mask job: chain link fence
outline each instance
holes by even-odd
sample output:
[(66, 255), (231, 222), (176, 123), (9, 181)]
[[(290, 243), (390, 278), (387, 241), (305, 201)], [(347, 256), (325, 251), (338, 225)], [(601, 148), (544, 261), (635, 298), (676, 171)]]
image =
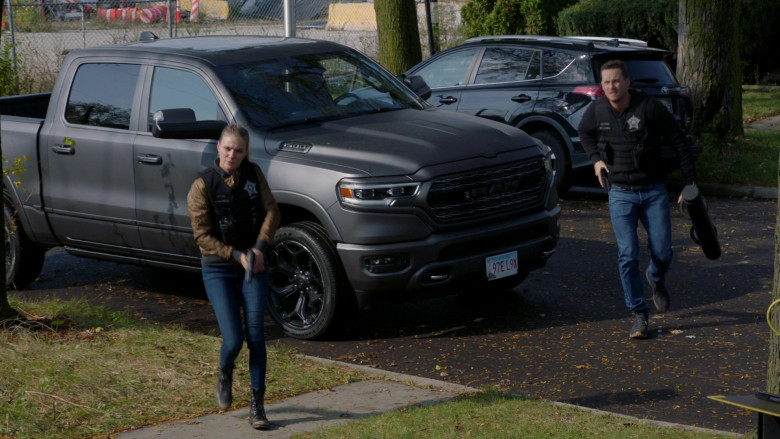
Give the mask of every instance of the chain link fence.
[[(15, 76), (24, 78), (19, 93), (38, 92), (51, 90), (64, 55), (72, 49), (137, 41), (142, 31), (151, 31), (161, 38), (207, 35), (250, 35), (283, 36), (285, 31), (283, 0), (25, 0), (0, 0), (5, 2), (2, 20), (2, 50), (0, 55), (11, 61)], [(367, 1), (347, 2), (328, 0), (295, 0), (296, 37), (330, 40), (352, 47), (376, 59), (378, 55), (378, 41), (373, 3)], [(438, 48), (450, 47), (463, 40), (460, 30), (460, 8), (466, 1), (429, 1), (428, 7), (421, 1), (417, 6), (419, 27), (424, 56), (430, 55), (426, 10), (431, 10), (432, 28), (437, 31), (436, 43)]]

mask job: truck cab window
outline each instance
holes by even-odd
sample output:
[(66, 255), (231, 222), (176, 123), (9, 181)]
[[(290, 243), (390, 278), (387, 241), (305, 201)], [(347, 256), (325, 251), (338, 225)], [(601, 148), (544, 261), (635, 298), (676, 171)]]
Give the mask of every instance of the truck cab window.
[(189, 108), (193, 110), (198, 121), (205, 120), (218, 120), (227, 121), (227, 117), (221, 109), (216, 98), (207, 84), (196, 74), (183, 70), (161, 67), (156, 67), (154, 73), (151, 92), (148, 116), (148, 128), (150, 132), (153, 115), (157, 110), (176, 108)]
[(69, 123), (84, 125), (123, 129), (129, 129), (133, 98), (140, 69), (138, 64), (95, 64), (85, 64), (79, 67), (74, 78), (66, 109), (66, 119)]

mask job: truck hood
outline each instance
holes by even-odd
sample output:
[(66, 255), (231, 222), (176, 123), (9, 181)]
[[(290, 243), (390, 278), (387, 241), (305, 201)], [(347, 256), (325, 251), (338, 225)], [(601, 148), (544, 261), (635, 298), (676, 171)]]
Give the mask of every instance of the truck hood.
[(266, 133), (265, 148), (272, 155), (348, 168), (370, 176), (383, 176), (412, 174), (428, 166), (472, 159), (478, 157), (491, 159), (521, 148), (536, 147), (536, 142), (522, 131), (512, 126), (476, 117), (438, 109), (418, 110), (408, 109), (360, 116), (323, 123), (317, 126), (298, 125), (289, 129)]

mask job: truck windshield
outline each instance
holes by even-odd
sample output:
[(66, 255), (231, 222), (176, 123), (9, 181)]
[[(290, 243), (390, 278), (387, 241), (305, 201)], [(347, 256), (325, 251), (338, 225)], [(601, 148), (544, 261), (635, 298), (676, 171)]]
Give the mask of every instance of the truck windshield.
[(259, 129), (268, 130), (299, 124), (318, 123), (365, 114), (409, 108), (422, 109), (424, 104), (398, 80), (360, 55), (346, 52), (300, 55), (228, 65), (218, 67), (216, 71), (251, 125)]

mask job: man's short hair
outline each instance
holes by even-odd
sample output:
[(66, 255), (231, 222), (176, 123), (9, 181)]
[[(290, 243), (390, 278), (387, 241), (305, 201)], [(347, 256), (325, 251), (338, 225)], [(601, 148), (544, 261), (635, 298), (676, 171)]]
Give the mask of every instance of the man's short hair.
[(622, 60), (609, 60), (602, 65), (599, 72), (610, 69), (620, 69), (623, 77), (625, 78), (629, 78), (627, 68), (625, 64)]

